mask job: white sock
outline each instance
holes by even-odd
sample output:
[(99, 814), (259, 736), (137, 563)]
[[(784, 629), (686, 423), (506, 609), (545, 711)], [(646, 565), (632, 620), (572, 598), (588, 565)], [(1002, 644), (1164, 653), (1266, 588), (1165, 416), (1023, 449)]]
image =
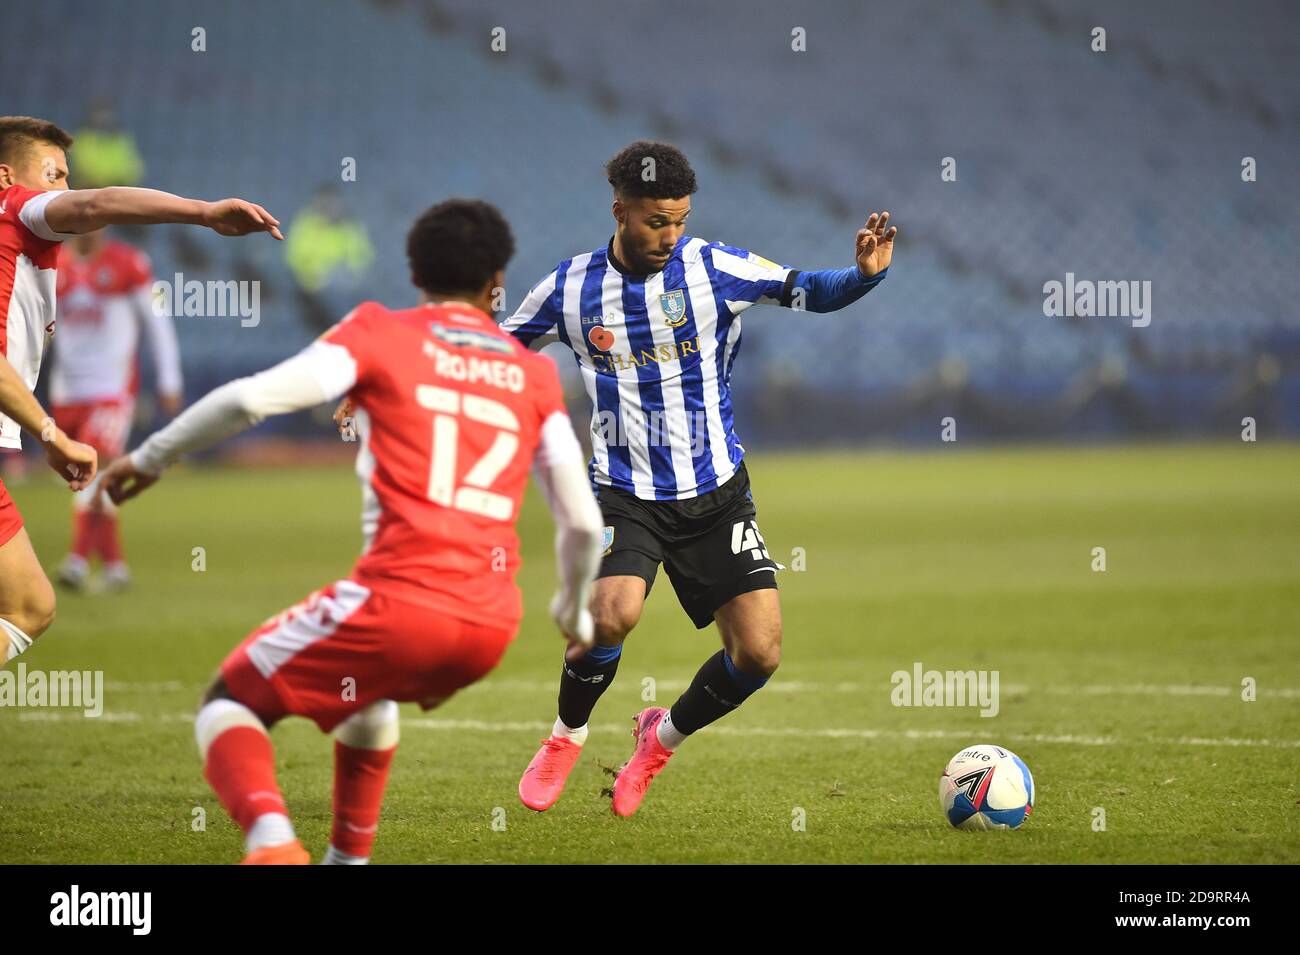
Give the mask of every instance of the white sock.
[(656, 735), (660, 744), (667, 750), (673, 750), (688, 738), (687, 734), (683, 734), (672, 725), (670, 712), (665, 714), (658, 724), (656, 730)]
[(339, 724), (335, 730), (335, 738), (346, 746), (358, 749), (377, 750), (386, 750), (397, 746), (400, 740), (399, 709), (397, 703), (391, 700), (380, 700), (355, 713)]
[(280, 813), (266, 813), (258, 816), (246, 836), (246, 851), (250, 853), (263, 847), (281, 845), (292, 842), (297, 838), (288, 817)]
[(552, 737), (567, 739), (581, 747), (589, 735), (589, 729), (587, 723), (577, 728), (568, 727), (561, 719), (557, 718), (554, 724), (552, 732)]
[(332, 844), (328, 848), (327, 852), (321, 864), (324, 865), (367, 865), (370, 857), (350, 855), (337, 850)]
[(0, 618), (0, 632), (4, 633), (7, 638), (4, 643), (5, 655), (4, 663), (6, 663), (18, 656), (31, 646), (33, 641), (19, 628), (4, 618)]
[(227, 730), (239, 726), (246, 726), (266, 734), (266, 728), (257, 716), (247, 707), (233, 700), (222, 698), (208, 702), (202, 706), (195, 718), (195, 735), (201, 758), (206, 761), (208, 750), (218, 737)]

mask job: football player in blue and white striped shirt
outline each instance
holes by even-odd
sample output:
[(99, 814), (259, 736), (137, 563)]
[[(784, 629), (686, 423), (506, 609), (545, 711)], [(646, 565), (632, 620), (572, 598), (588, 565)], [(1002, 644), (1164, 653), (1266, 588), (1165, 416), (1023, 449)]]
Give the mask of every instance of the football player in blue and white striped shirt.
[(637, 809), (647, 786), (686, 737), (731, 711), (766, 682), (780, 661), (781, 621), (773, 561), (759, 532), (741, 445), (734, 430), (729, 378), (741, 341), (741, 314), (752, 305), (768, 303), (817, 312), (835, 311), (856, 301), (885, 279), (896, 237), (887, 212), (872, 213), (856, 235), (855, 264), (843, 269), (804, 271), (776, 264), (746, 250), (689, 236), (685, 229), (697, 180), (684, 154), (669, 144), (638, 140), (607, 163), (617, 230), (607, 245), (561, 262), (502, 326), (532, 348), (560, 340), (574, 353), (592, 406), (590, 473), (604, 517), (605, 550), (591, 606), (596, 626), (596, 646), (586, 653), (571, 647), (561, 677), (558, 720), (519, 783), (522, 802), (541, 811), (557, 801), (588, 733), (587, 722), (596, 702), (615, 677), (625, 636), (635, 627), (661, 562), (683, 607), (698, 629), (717, 623), (724, 648), (707, 661), (672, 708), (650, 707), (636, 716), (636, 749), (614, 783), (613, 812), (626, 817)]

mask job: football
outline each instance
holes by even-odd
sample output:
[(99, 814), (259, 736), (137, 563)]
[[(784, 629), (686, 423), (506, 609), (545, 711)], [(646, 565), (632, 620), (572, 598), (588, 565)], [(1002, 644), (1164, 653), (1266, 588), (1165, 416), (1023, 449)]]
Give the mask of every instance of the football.
[(1034, 786), (1030, 771), (1022, 759), (1010, 751), (996, 745), (982, 744), (963, 749), (950, 760), (940, 779), (939, 790), (941, 806), (948, 820), (955, 827), (970, 830), (1017, 829), (1033, 810)]

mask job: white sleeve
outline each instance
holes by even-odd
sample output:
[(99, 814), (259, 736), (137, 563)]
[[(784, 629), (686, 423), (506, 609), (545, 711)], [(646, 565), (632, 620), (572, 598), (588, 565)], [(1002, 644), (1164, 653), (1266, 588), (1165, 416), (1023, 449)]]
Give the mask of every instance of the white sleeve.
[(537, 350), (558, 339), (558, 334), (552, 335), (553, 330), (563, 317), (552, 301), (557, 286), (558, 270), (551, 273), (529, 292), (519, 309), (500, 323), (500, 328), (509, 333), (527, 347)]
[(356, 381), (356, 364), (350, 353), (340, 345), (317, 341), (301, 352), (272, 368), (255, 375), (233, 381), (214, 390), (148, 439), (131, 454), (132, 465), (146, 474), (158, 474), (185, 453), (205, 448), (257, 424), (267, 416), (295, 412), (337, 399), (350, 390)]
[(135, 305), (147, 332), (152, 351), (157, 377), (157, 390), (163, 394), (180, 394), (183, 388), (178, 342), (172, 318), (162, 299), (156, 301), (150, 288), (146, 287), (135, 292)]
[(555, 549), (560, 572), (560, 587), (551, 611), (568, 632), (578, 634), (584, 629), (580, 623), (587, 611), (590, 587), (599, 567), (602, 523), (601, 513), (588, 482), (585, 463), (582, 452), (567, 415), (557, 410), (543, 423), (539, 447), (534, 460), (533, 473), (556, 521)]
[(74, 233), (55, 233), (46, 222), (45, 211), (50, 202), (65, 194), (68, 190), (51, 190), (29, 199), (19, 211), (19, 219), (32, 233), (45, 240), (58, 242), (76, 237)]

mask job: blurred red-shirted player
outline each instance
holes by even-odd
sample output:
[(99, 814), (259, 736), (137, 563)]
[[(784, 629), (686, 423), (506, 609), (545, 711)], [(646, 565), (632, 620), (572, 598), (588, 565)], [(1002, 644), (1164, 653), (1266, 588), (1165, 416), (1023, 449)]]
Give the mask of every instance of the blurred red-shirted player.
[[(182, 375), (177, 340), (169, 310), (152, 295), (153, 276), (148, 256), (124, 242), (110, 240), (102, 229), (69, 239), (61, 248), (58, 279), (58, 331), (51, 370), (50, 395), (53, 417), (72, 438), (94, 447), (103, 462), (122, 456), (130, 432), (139, 377), (137, 357), (142, 329), (151, 345), (159, 402), (167, 417), (174, 417), (182, 405)], [(107, 500), (96, 505), (96, 489), (92, 486), (74, 494), (72, 546), (59, 571), (58, 582), (78, 591), (87, 584), (90, 560), (97, 557), (102, 565), (102, 582), (110, 589), (125, 589), (130, 580), (119, 531), (117, 507)]]
[[(209, 202), (184, 198), (149, 189), (118, 187), (70, 191), (66, 151), (74, 141), (63, 129), (48, 121), (26, 116), (0, 116), (0, 451), (20, 450), (23, 429), (40, 440), (50, 465), (77, 492), (90, 485), (99, 463), (94, 448), (69, 437), (33, 396), (42, 357), (56, 326), (56, 283), (59, 242), (115, 224), (200, 224), (228, 237), (264, 231), (282, 239), (277, 220), (259, 206), (237, 199)], [(0, 481), (0, 666), (24, 652), (51, 625), (55, 610), (55, 594), (34, 551), (17, 507)]]
[(102, 485), (119, 502), (148, 487), (180, 454), (212, 444), (272, 414), (293, 412), (349, 395), (360, 437), (357, 471), (362, 483), (365, 548), (350, 574), (255, 629), (225, 660), (195, 721), (208, 781), (246, 836), (247, 863), (305, 863), (309, 857), (294, 834), (275, 776), (268, 727), (288, 714), (305, 716), (335, 735), (334, 821), (326, 863), (357, 864), (368, 860), (398, 734), (397, 701), (432, 707), (492, 670), (515, 635), (522, 609), (515, 578), (519, 557), (515, 524), (531, 468), (556, 518), (561, 582), (550, 613), (578, 653), (592, 638), (587, 595), (599, 561), (600, 514), (587, 480), (585, 460), (564, 408), (557, 371), (551, 359), (529, 352), (488, 317), (514, 244), (508, 226), (495, 208), (478, 200), (449, 200), (425, 212), (412, 227), (407, 243), (413, 281), (422, 291), (420, 307), (395, 311), (367, 302), (302, 352), (270, 370), (220, 387), (104, 472)]

